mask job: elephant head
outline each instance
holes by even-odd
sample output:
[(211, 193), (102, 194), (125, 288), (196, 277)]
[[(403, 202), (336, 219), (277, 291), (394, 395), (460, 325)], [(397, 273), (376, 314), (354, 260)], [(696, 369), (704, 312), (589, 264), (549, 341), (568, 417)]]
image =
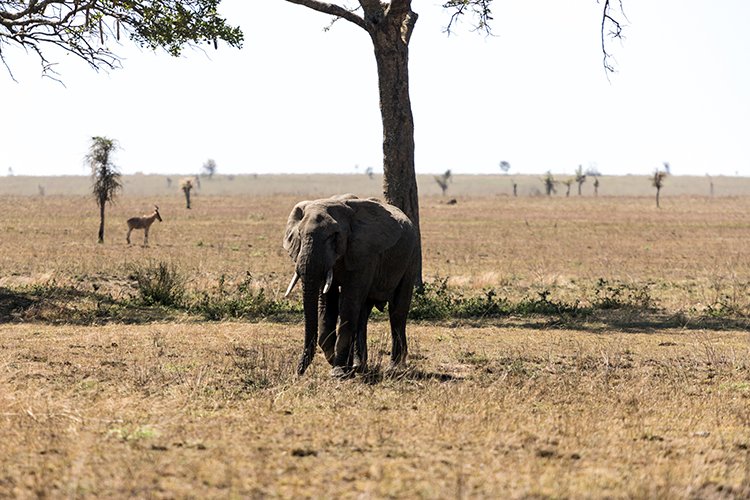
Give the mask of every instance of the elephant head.
[(340, 286), (345, 273), (369, 265), (373, 256), (393, 245), (400, 236), (400, 226), (381, 203), (370, 200), (361, 200), (351, 195), (342, 195), (327, 199), (300, 202), (292, 209), (287, 222), (283, 246), (295, 263), (295, 272), (286, 293), (289, 294), (299, 279), (302, 279), (305, 332), (304, 350), (298, 366), (298, 374), (302, 375), (311, 362), (315, 352), (318, 335), (318, 306), (322, 294), (326, 294), (332, 286)]

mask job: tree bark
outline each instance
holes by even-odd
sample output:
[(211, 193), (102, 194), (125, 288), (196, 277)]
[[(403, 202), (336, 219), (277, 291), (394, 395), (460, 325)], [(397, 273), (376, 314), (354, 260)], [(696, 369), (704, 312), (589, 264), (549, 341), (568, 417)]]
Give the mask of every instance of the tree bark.
[(106, 201), (101, 200), (99, 205), (100, 209), (100, 224), (98, 234), (98, 243), (104, 243), (104, 235), (105, 213), (105, 207)]
[[(420, 236), (420, 226), (418, 192), (415, 171), (415, 161), (414, 124), (409, 91), (409, 41), (418, 16), (410, 8), (410, 1), (392, 1), (390, 9), (382, 12), (382, 18), (370, 12), (372, 22), (368, 30), (372, 39), (377, 66), (383, 134), (383, 193), (386, 201), (402, 210), (411, 220)], [(421, 284), (421, 235), (419, 241), (418, 284)]]

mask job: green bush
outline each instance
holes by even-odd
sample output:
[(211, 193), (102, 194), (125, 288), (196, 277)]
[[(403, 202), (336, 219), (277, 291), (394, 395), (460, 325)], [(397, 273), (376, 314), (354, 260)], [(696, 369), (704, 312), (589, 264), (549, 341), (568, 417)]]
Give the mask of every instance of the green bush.
[(135, 280), (140, 299), (145, 305), (160, 305), (170, 307), (179, 307), (182, 303), (185, 292), (184, 279), (173, 264), (159, 262), (155, 263), (149, 263), (144, 266), (133, 266), (131, 271), (130, 278)]
[(203, 315), (206, 319), (217, 320), (232, 318), (264, 318), (289, 313), (297, 312), (301, 310), (299, 306), (292, 303), (279, 301), (267, 296), (264, 288), (255, 289), (251, 287), (252, 277), (248, 272), (245, 279), (234, 288), (228, 288), (225, 275), (221, 275), (217, 289), (209, 292), (203, 292), (198, 300), (191, 309)]
[(455, 293), (449, 289), (447, 284), (448, 278), (442, 279), (438, 278), (432, 283), (424, 283), (421, 289), (417, 289), (414, 293), (409, 314), (409, 319), (420, 320), (439, 320), (449, 318), (454, 310), (456, 301), (458, 300)]
[(655, 307), (654, 301), (650, 291), (649, 285), (645, 284), (640, 286), (627, 284), (617, 280), (611, 281), (600, 278), (597, 282), (594, 291), (594, 298), (591, 305), (596, 309), (624, 309), (628, 308), (633, 309), (649, 310)]
[(519, 303), (511, 303), (508, 299), (499, 297), (494, 289), (487, 289), (480, 295), (467, 297), (459, 291), (448, 287), (448, 278), (438, 278), (433, 282), (424, 284), (422, 289), (415, 292), (413, 299), (409, 317), (414, 320), (442, 320), (450, 318), (461, 319), (476, 319), (514, 315), (575, 315), (584, 312), (578, 302), (571, 304), (549, 299), (550, 293), (547, 289), (538, 292), (537, 297), (524, 298)]

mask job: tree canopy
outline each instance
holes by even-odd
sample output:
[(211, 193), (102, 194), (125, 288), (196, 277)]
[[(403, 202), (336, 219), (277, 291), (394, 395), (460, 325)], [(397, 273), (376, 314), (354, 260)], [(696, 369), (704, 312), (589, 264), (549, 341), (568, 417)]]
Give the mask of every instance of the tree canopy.
[(38, 55), (44, 75), (54, 74), (54, 63), (47, 53), (55, 48), (74, 54), (96, 69), (118, 67), (120, 59), (106, 42), (119, 39), (124, 36), (141, 46), (154, 49), (162, 48), (172, 55), (178, 55), (185, 46), (207, 43), (217, 46), (219, 39), (234, 47), (241, 47), (243, 39), (241, 30), (228, 24), (216, 11), (221, 0), (0, 0), (0, 61), (11, 71), (6, 58), (6, 48), (13, 46)]

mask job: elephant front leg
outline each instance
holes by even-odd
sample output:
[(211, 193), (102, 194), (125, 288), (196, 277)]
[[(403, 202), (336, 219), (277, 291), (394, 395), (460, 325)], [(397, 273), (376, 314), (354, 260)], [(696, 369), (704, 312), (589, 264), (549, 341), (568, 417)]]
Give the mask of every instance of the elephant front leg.
[(362, 373), (366, 371), (368, 354), (367, 353), (367, 327), (369, 318), (374, 305), (372, 302), (368, 301), (361, 310), (360, 314), (352, 356), (351, 365), (356, 372)]
[(352, 367), (353, 359), (354, 341), (356, 341), (357, 329), (359, 325), (360, 313), (361, 306), (359, 302), (344, 294), (340, 306), (340, 319), (335, 346), (334, 366), (331, 372), (332, 377), (345, 378), (350, 376), (354, 373)]
[(333, 365), (335, 356), (336, 332), (336, 327), (339, 311), (339, 295), (338, 287), (334, 284), (327, 294), (321, 294), (319, 305), (319, 333), (318, 342), (329, 364)]

